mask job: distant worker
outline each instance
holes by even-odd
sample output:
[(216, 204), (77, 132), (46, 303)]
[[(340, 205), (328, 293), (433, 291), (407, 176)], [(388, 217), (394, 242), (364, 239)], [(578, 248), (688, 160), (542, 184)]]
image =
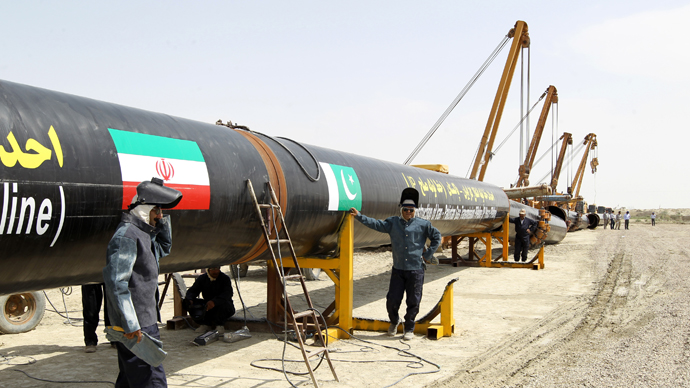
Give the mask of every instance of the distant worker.
[(655, 221), (656, 217), (655, 212), (652, 212), (651, 217), (651, 222), (652, 226), (655, 226)]
[(606, 230), (608, 226), (609, 222), (609, 211), (607, 210), (605, 210), (605, 212), (603, 216), (604, 226), (604, 230)]
[(160, 319), (160, 313), (158, 309), (158, 292), (159, 260), (170, 253), (172, 242), (170, 215), (162, 215), (162, 208), (168, 209), (176, 206), (182, 198), (182, 194), (177, 190), (163, 186), (163, 181), (157, 177), (139, 184), (136, 189), (137, 193), (132, 200), (129, 212), (123, 214), (122, 219), (107, 247), (106, 265), (103, 270), (103, 275), (111, 325), (106, 328), (107, 338), (117, 341), (119, 373), (115, 385), (117, 387), (167, 387), (167, 382), (162, 363), (164, 356), (155, 352), (156, 346), (160, 346), (160, 335), (157, 323)]
[[(406, 294), (406, 313), (404, 317), (404, 331), (403, 340), (408, 341), (414, 339), (415, 319), (418, 313), (422, 295), (424, 279), (425, 263), (438, 264), (438, 260), (433, 255), (441, 243), (441, 233), (427, 220), (415, 217), (415, 210), (418, 206), (419, 196), (418, 191), (412, 188), (406, 188), (402, 193), (399, 205), (401, 216), (393, 216), (383, 220), (379, 220), (365, 216), (353, 207), (349, 211), (364, 225), (379, 232), (389, 234), (392, 247), (393, 263), (388, 292), (386, 298), (386, 306), (389, 318), (391, 323), (388, 330), (388, 336), (394, 336), (401, 321), (399, 317), (399, 310), (404, 294)], [(430, 239), (430, 246), (425, 250), (426, 239)]]
[(103, 283), (97, 284), (86, 284), (81, 286), (82, 305), (83, 315), (83, 328), (85, 347), (84, 349), (85, 353), (92, 353), (96, 352), (98, 341), (98, 337), (96, 332), (99, 322), (99, 316), (102, 304), (104, 312), (104, 326), (110, 326), (107, 307), (107, 303), (103, 303), (104, 298), (103, 291)]
[(621, 213), (621, 211), (620, 210), (616, 216), (616, 230), (620, 230), (620, 228), (622, 221), (623, 217)]
[[(206, 273), (201, 275), (197, 278), (192, 286), (188, 289), (183, 302), (183, 306), (191, 315), (194, 321), (201, 326), (195, 330), (199, 333), (204, 333), (214, 328), (221, 334), (225, 333), (224, 325), (227, 320), (235, 314), (235, 308), (232, 300), (233, 292), (231, 278), (222, 272), (218, 266), (213, 266), (208, 268)], [(203, 299), (197, 298), (201, 294)]]
[(615, 220), (616, 218), (615, 213), (612, 209), (611, 211), (610, 218), (611, 230), (614, 230), (615, 226)]
[(629, 229), (629, 225), (630, 215), (629, 211), (626, 211), (626, 214), (624, 215), (625, 225), (625, 230), (627, 230)]
[(523, 263), (527, 261), (529, 246), (530, 248), (530, 237), (535, 231), (537, 227), (537, 222), (526, 217), (526, 213), (525, 209), (521, 209), (519, 213), (519, 217), (510, 217), (510, 223), (515, 224), (515, 238), (514, 261), (516, 262), (520, 261), (520, 255), (522, 258)]

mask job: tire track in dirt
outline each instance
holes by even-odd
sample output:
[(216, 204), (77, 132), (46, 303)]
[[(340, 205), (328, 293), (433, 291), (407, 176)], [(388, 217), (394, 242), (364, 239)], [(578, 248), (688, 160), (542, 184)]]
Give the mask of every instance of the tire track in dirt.
[[(604, 277), (587, 300), (566, 304), (555, 310), (537, 323), (518, 332), (502, 343), (479, 356), (471, 359), (466, 363), (466, 369), (455, 376), (432, 386), (437, 388), (454, 387), (505, 387), (529, 377), (525, 371), (534, 364), (545, 362), (553, 362), (554, 355), (559, 354), (559, 363), (569, 364), (577, 356), (577, 352), (570, 349), (575, 345), (587, 342), (589, 337), (598, 327), (608, 324), (615, 312), (625, 305), (625, 297), (616, 295), (616, 290), (627, 288), (631, 281), (632, 265), (624, 253), (617, 251), (623, 248), (616, 244), (616, 251), (611, 259)], [(556, 364), (551, 368), (559, 368)]]

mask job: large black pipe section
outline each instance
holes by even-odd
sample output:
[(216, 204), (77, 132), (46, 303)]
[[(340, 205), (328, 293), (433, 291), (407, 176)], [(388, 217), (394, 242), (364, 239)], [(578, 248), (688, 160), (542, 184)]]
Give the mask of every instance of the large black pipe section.
[[(420, 191), (420, 208), (416, 215), (429, 219), (445, 235), (490, 231), (499, 228), (511, 205), (503, 190), (493, 185), (375, 159), (251, 133), (8, 82), (0, 81), (0, 253), (0, 295), (98, 281), (105, 261), (105, 249), (138, 183), (156, 176), (183, 192), (184, 198), (176, 208), (168, 211), (172, 219), (173, 241), (172, 254), (160, 261), (162, 273), (200, 268), (213, 264), (232, 264), (267, 258), (260, 225), (245, 182), (251, 180), (261, 202), (268, 198), (265, 183), (270, 180), (280, 199), (297, 255), (323, 255), (335, 250), (338, 230), (350, 205), (370, 216), (382, 219), (397, 214), (401, 190), (412, 186)], [(387, 244), (388, 236), (355, 224), (355, 240), (358, 247)]]
[(580, 223), (580, 219), (577, 214), (577, 213), (572, 211), (555, 206), (549, 206), (547, 210), (552, 214), (564, 220), (566, 224), (567, 230), (569, 232), (575, 231), (581, 229)]
[[(567, 229), (565, 221), (558, 215), (552, 213), (550, 221), (548, 221), (550, 228), (544, 241), (545, 244), (556, 244), (562, 241), (567, 233)], [(541, 221), (539, 210), (516, 201), (510, 201), (510, 217), (519, 217), (520, 210), (524, 209), (526, 212), (526, 217), (538, 222)], [(515, 235), (514, 225), (510, 223), (509, 239), (512, 241)]]
[(599, 215), (595, 213), (588, 213), (584, 216), (588, 219), (588, 224), (587, 228), (590, 229), (594, 229), (599, 225), (600, 219)]
[(584, 214), (554, 206), (549, 206), (548, 209), (551, 213), (561, 218), (565, 219), (568, 227), (568, 232), (574, 232), (586, 228), (591, 229), (595, 229), (599, 222), (599, 217), (595, 214)]

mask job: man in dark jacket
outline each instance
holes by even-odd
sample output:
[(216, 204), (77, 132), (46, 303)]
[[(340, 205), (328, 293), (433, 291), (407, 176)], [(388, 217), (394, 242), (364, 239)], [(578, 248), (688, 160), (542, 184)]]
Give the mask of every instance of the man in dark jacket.
[(520, 256), (522, 256), (522, 261), (526, 263), (530, 244), (530, 237), (535, 231), (537, 226), (537, 222), (526, 217), (526, 213), (525, 209), (521, 209), (519, 213), (519, 217), (511, 217), (509, 221), (515, 225), (515, 240), (514, 261), (516, 262), (520, 261)]
[[(183, 305), (190, 313), (195, 322), (201, 325), (196, 331), (199, 332), (207, 332), (215, 327), (221, 335), (224, 333), (224, 324), (229, 318), (235, 314), (235, 308), (232, 299), (233, 291), (230, 277), (220, 271), (220, 267), (209, 267), (206, 273), (199, 276), (191, 287), (187, 291)], [(197, 298), (201, 293), (203, 300)]]
[[(182, 195), (179, 191), (163, 186), (163, 181), (157, 178), (138, 184), (137, 192), (129, 208), (129, 212), (122, 215), (122, 220), (107, 247), (106, 265), (103, 270), (108, 310), (112, 330), (120, 332), (129, 340), (136, 338), (136, 344), (140, 343), (145, 336), (160, 340), (160, 334), (156, 322), (161, 320), (158, 308), (158, 291), (159, 259), (169, 254), (172, 246), (171, 224), (169, 215), (163, 215), (161, 208), (173, 208), (181, 201)], [(122, 342), (117, 342), (119, 373), (114, 387), (168, 387), (163, 365), (152, 366), (134, 353)]]
[[(401, 216), (395, 216), (382, 220), (367, 217), (354, 208), (350, 209), (351, 214), (364, 225), (379, 232), (389, 234), (393, 252), (393, 264), (388, 293), (386, 299), (386, 307), (391, 324), (388, 331), (388, 336), (394, 336), (400, 322), (399, 309), (405, 293), (407, 308), (404, 318), (404, 332), (403, 339), (407, 341), (414, 339), (415, 318), (418, 313), (421, 300), (424, 280), (425, 262), (438, 264), (438, 260), (432, 257), (441, 243), (441, 233), (427, 220), (415, 217), (415, 210), (418, 206), (419, 193), (414, 189), (408, 188), (403, 191), (400, 203)], [(427, 238), (431, 242), (429, 248), (425, 249)]]

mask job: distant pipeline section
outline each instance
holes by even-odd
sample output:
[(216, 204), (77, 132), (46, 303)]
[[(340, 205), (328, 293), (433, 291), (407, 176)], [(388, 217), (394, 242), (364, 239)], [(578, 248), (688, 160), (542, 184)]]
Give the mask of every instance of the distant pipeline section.
[(586, 228), (589, 229), (594, 229), (599, 225), (600, 218), (596, 213), (590, 213), (584, 214), (560, 208), (556, 206), (549, 206), (548, 209), (551, 213), (562, 219), (566, 220), (567, 231), (572, 232)]
[[(420, 191), (419, 217), (431, 220), (444, 236), (489, 231), (499, 228), (513, 205), (501, 189), (493, 185), (357, 155), (266, 136), (258, 133), (208, 124), (0, 80), (0, 251), (0, 294), (6, 294), (100, 281), (106, 247), (139, 182), (159, 176), (167, 185), (183, 192), (184, 198), (170, 213), (173, 227), (173, 253), (160, 262), (162, 273), (207, 267), (212, 264), (237, 264), (268, 257), (262, 234), (245, 183), (251, 178), (261, 202), (266, 200), (265, 182), (270, 181), (278, 194), (297, 255), (326, 255), (337, 247), (337, 232), (348, 209), (353, 206), (370, 217), (385, 218), (397, 214), (401, 190), (411, 186)], [(375, 246), (389, 243), (388, 236), (355, 224), (356, 247)], [(559, 229), (552, 224), (549, 239), (558, 240)]]

